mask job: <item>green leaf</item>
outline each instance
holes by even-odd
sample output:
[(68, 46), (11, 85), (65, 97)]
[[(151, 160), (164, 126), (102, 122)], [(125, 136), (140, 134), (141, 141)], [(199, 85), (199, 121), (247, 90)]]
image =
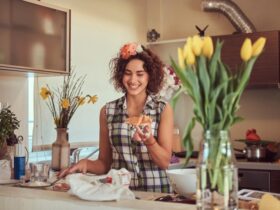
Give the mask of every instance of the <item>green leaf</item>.
[(185, 88), (190, 90), (191, 92), (192, 90), (192, 86), (190, 85), (186, 74), (185, 75), (186, 69), (181, 69), (171, 57), (171, 64), (176, 74), (179, 78), (182, 84)]
[(202, 94), (202, 100), (204, 103), (205, 104), (204, 107), (205, 116), (209, 115), (208, 114), (207, 111), (208, 113), (207, 107), (209, 103), (209, 92), (211, 91), (210, 88), (210, 80), (209, 75), (207, 69), (206, 62), (206, 58), (203, 56), (199, 56), (198, 61), (198, 65), (197, 70), (198, 68), (198, 77), (200, 84), (203, 87), (201, 88)]
[(241, 95), (244, 90), (246, 86), (249, 81), (250, 76), (255, 62), (257, 58), (258, 57), (254, 57), (250, 59), (245, 65), (244, 71), (242, 73), (241, 71), (241, 76), (237, 89), (237, 94), (240, 95)]
[(181, 94), (184, 92), (184, 88), (182, 87), (180, 87), (175, 93), (172, 97), (170, 101), (170, 104), (173, 109), (174, 111), (175, 109), (175, 107)]
[(193, 150), (193, 141), (191, 135), (191, 133), (195, 125), (195, 122), (196, 120), (194, 116), (191, 120), (191, 121), (188, 125), (185, 131), (183, 138), (183, 142), (186, 149), (186, 161), (188, 162), (192, 154)]
[(217, 71), (217, 67), (219, 59), (220, 61), (221, 54), (221, 50), (223, 43), (218, 40), (217, 40), (214, 53), (210, 61), (209, 68), (210, 76), (210, 80), (212, 84), (211, 86), (213, 86), (215, 82), (216, 78), (217, 75), (218, 77)]

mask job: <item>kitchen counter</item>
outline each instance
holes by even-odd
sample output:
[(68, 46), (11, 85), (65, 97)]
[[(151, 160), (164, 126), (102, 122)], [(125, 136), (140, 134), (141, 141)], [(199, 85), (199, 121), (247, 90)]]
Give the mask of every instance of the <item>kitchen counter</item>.
[(237, 167), (240, 169), (244, 169), (261, 170), (279, 170), (280, 172), (280, 165), (279, 163), (265, 162), (249, 162), (246, 160), (238, 160), (237, 163)]
[(65, 192), (57, 192), (48, 190), (24, 188), (8, 186), (0, 185), (0, 198), (1, 210), (12, 210), (16, 209), (25, 210), (38, 210), (36, 209), (45, 210), (60, 210), (64, 209), (71, 210), (90, 210), (94, 209), (105, 210), (121, 210), (125, 209), (136, 210), (146, 210), (148, 209), (153, 210), (157, 209), (166, 210), (174, 209), (179, 210), (195, 210), (197, 206), (186, 204), (172, 203), (153, 201), (156, 198), (166, 194), (147, 192), (134, 192), (136, 196), (140, 198), (140, 200), (127, 200), (104, 202), (96, 202), (80, 200), (80, 199)]
[[(280, 171), (280, 165), (279, 163), (265, 162), (250, 162), (245, 159), (237, 159), (237, 168), (242, 169), (261, 170), (273, 170)], [(187, 167), (195, 167), (196, 163), (196, 159), (191, 159), (187, 165), (185, 165), (185, 159), (183, 158), (179, 158), (179, 162), (177, 163), (171, 164), (169, 167), (169, 169), (177, 169)]]

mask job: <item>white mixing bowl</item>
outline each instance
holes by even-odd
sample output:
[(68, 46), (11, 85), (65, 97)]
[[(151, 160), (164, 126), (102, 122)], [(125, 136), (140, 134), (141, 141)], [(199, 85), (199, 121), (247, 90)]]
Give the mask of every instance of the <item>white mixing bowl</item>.
[(180, 195), (187, 196), (196, 192), (196, 169), (194, 168), (185, 168), (183, 169), (173, 169), (167, 170), (167, 174), (171, 184), (174, 191)]

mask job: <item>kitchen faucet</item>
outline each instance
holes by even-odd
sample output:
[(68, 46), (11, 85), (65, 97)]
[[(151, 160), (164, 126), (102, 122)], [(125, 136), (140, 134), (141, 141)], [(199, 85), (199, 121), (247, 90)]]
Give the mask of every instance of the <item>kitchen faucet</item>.
[[(81, 158), (80, 157), (80, 152), (85, 148), (78, 148), (74, 150), (72, 154), (73, 158), (73, 162), (74, 164), (78, 162)], [(99, 148), (96, 148), (96, 149), (92, 151), (92, 152), (82, 159), (87, 159), (89, 158), (97, 152), (99, 151)]]

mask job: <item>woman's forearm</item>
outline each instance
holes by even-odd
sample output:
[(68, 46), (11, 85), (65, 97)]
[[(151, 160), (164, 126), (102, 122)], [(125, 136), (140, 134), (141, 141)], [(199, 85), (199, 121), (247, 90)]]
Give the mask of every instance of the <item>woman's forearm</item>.
[(159, 144), (153, 136), (149, 141), (145, 142), (145, 144), (148, 150), (150, 155), (151, 155), (152, 159), (156, 165), (157, 165), (162, 169), (167, 169), (169, 165), (171, 158), (171, 151), (168, 151)]

